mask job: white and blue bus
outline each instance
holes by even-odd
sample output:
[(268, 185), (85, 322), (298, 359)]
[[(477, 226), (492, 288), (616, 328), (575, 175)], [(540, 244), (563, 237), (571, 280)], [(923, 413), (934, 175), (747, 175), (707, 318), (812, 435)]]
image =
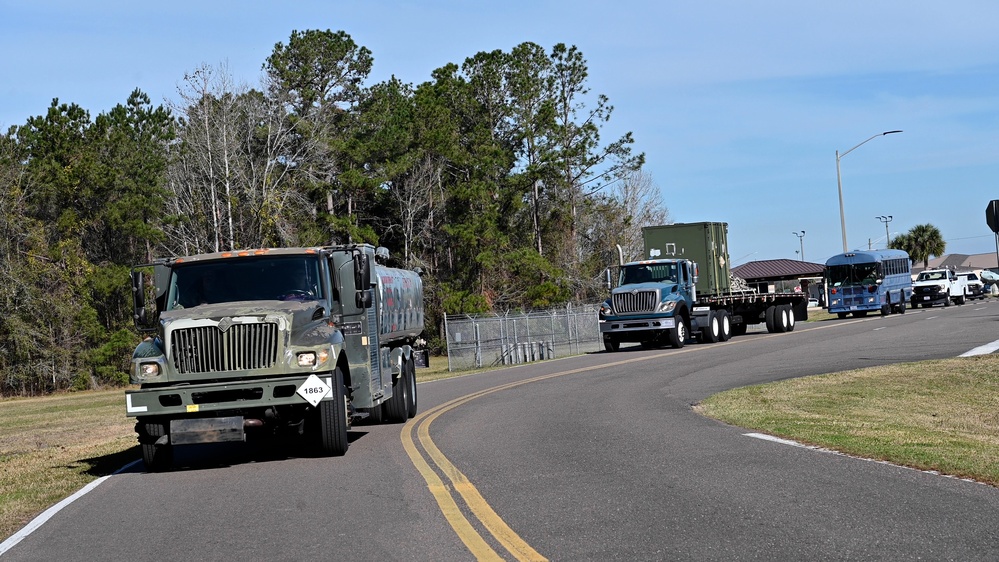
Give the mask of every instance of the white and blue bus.
[(864, 317), (871, 311), (879, 311), (884, 316), (893, 312), (904, 313), (912, 292), (912, 285), (909, 254), (901, 250), (886, 249), (882, 250), (855, 251), (839, 254), (828, 259), (825, 265), (825, 276), (828, 310), (842, 318), (852, 313), (854, 317)]

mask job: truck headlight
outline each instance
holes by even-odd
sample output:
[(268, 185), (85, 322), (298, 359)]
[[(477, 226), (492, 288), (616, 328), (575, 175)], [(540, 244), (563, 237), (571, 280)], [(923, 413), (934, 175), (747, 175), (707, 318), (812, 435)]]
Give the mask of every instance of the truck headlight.
[(142, 379), (146, 379), (158, 377), (161, 373), (159, 363), (143, 363), (139, 365), (138, 376)]
[(661, 302), (658, 308), (658, 312), (670, 312), (674, 310), (678, 301), (672, 300), (668, 300), (670, 301)]
[(319, 352), (302, 352), (297, 355), (297, 363), (299, 367), (313, 367), (325, 363), (329, 356), (329, 352), (324, 350)]

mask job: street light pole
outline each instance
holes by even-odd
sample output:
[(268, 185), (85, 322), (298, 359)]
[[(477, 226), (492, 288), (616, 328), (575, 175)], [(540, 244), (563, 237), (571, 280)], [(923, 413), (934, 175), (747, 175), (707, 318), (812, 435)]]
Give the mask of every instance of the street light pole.
[(839, 200), (842, 235), (843, 251), (847, 253), (848, 249), (845, 222), (845, 217), (840, 167), (840, 162), (841, 158), (871, 140), (880, 136), (903, 132), (900, 130), (888, 131), (874, 135), (846, 151), (841, 154), (837, 149), (836, 154), (836, 165)]
[(800, 233), (796, 232), (791, 232), (799, 238), (800, 246), (800, 260), (804, 262), (803, 245), (803, 239), (805, 232), (803, 229)]
[(880, 216), (876, 217), (879, 221), (884, 223), (886, 230), (886, 248), (890, 248), (890, 237), (888, 225), (893, 219), (892, 215), (884, 216)]

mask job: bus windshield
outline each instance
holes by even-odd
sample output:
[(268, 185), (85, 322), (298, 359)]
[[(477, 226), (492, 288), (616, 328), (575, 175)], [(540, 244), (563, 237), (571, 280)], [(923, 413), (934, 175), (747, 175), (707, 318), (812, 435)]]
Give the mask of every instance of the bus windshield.
[(828, 266), (827, 271), (829, 283), (832, 287), (875, 284), (879, 277), (878, 272), (878, 263), (860, 263)]

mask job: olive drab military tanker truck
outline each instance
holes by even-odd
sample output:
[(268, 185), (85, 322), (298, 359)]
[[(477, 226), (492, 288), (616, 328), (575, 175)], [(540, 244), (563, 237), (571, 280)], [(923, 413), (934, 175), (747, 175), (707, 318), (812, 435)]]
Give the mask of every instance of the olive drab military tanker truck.
[(354, 420), (403, 422), (417, 413), (414, 346), (425, 325), (421, 279), (417, 271), (389, 268), (376, 261), (388, 256), (387, 250), (364, 244), (327, 247), (264, 249), (175, 257), (132, 268), (132, 282), (136, 326), (150, 335), (134, 350), (130, 378), (139, 389), (126, 391), (126, 415), (136, 418), (136, 429), (146, 465), (152, 471), (171, 466), (175, 445), (248, 440), (249, 436), (282, 433), (300, 435), (324, 455), (343, 455), (348, 447), (347, 432)]
[[(733, 284), (727, 245), (727, 223), (704, 222), (645, 227), (643, 233), (646, 260), (619, 264), (618, 285), (601, 307), (599, 314), (600, 329), (606, 351), (617, 351), (622, 342), (639, 342), (644, 347), (670, 346), (681, 347), (693, 338), (703, 342), (727, 341), (731, 336), (745, 334), (749, 325), (764, 324), (770, 333), (793, 331), (796, 321), (807, 320), (807, 293), (763, 293)], [(609, 269), (606, 284), (611, 287)]]

